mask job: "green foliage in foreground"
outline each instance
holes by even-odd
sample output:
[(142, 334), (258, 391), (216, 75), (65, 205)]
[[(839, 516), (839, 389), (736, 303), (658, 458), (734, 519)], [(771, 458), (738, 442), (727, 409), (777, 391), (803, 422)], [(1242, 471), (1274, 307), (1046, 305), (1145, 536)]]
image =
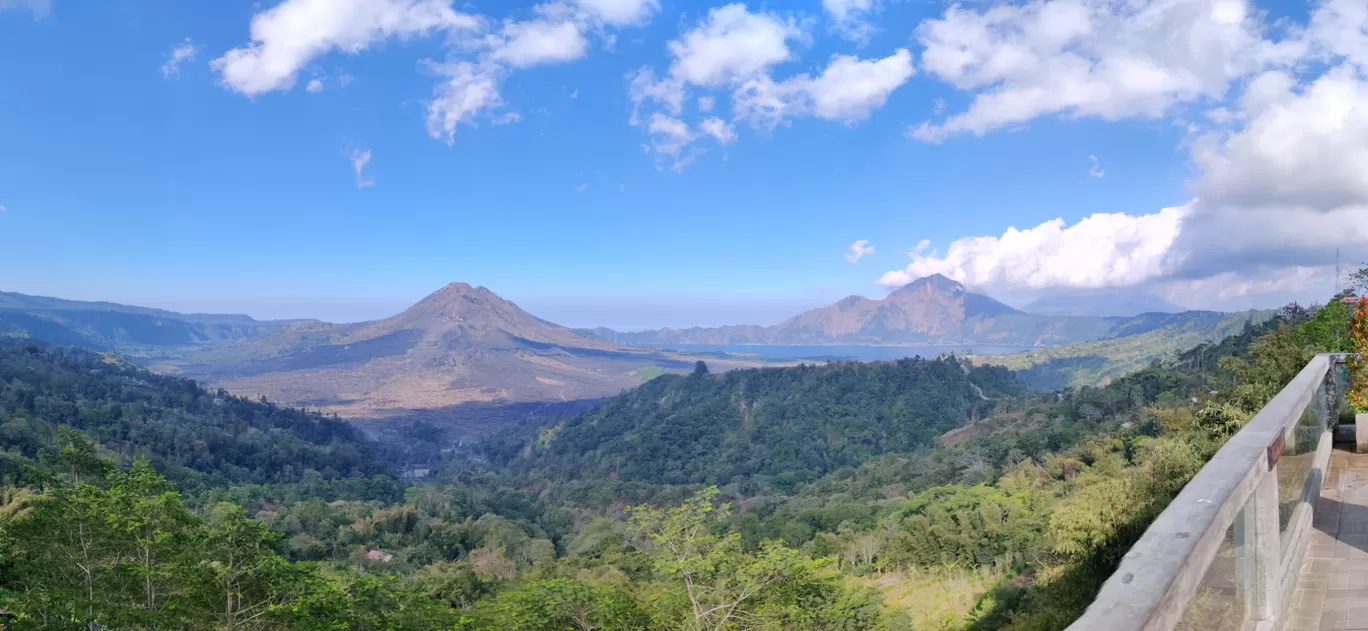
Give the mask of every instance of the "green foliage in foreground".
[[(528, 572), (491, 597), (467, 596), (500, 570), (485, 567), (485, 574), (436, 565), (409, 578), (322, 563), (291, 563), (281, 553), (280, 535), (233, 505), (219, 504), (203, 516), (190, 511), (170, 484), (140, 458), (125, 472), (91, 456), (95, 447), (75, 433), (67, 433), (62, 464), (67, 473), (46, 476), (38, 490), (9, 488), (0, 493), (0, 606), (10, 615), (6, 629), (221, 629), (555, 631), (570, 629), (678, 629), (717, 631), (730, 629), (835, 631), (892, 629), (876, 591), (848, 588), (827, 562), (771, 542), (756, 554), (743, 551), (739, 535), (715, 529), (724, 523), (729, 508), (715, 506), (716, 489), (704, 490), (676, 509), (635, 508), (630, 523), (631, 546), (618, 550), (638, 572), (631, 578), (619, 571), (593, 576), (556, 560), (554, 550), (533, 558)], [(501, 550), (489, 549), (485, 561), (502, 560)]]
[[(0, 604), (13, 628), (212, 629), (693, 630), (904, 631), (911, 628), (1061, 630), (1081, 613), (1123, 554), (1208, 457), (1316, 353), (1347, 347), (1348, 311), (1333, 304), (1309, 319), (1249, 328), (1218, 343), (1200, 345), (1109, 383), (1058, 394), (1029, 393), (1002, 368), (972, 369), (950, 359), (805, 367), (663, 376), (564, 425), (507, 437), (487, 449), (495, 463), (460, 467), (455, 478), (386, 495), (362, 484), (389, 476), (358, 471), (303, 468), (290, 475), (240, 464), (367, 446), (327, 432), (308, 440), (321, 417), (240, 400), (225, 414), (209, 394), (181, 380), (155, 381), (138, 369), (58, 349), (18, 347), (0, 360), (0, 444), (11, 473), (0, 485)], [(916, 611), (892, 611), (872, 585), (966, 568), (1005, 576), (963, 618), (926, 620)], [(229, 450), (215, 459), (186, 459), (183, 442), (216, 435)]]

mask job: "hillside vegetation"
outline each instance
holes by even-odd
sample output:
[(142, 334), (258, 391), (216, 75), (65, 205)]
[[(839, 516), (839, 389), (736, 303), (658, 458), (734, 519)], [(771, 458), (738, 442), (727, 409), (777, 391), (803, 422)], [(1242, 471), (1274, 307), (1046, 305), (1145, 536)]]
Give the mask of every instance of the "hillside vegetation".
[(1192, 311), (1175, 314), (1148, 313), (1129, 320), (1114, 329), (1104, 340), (1077, 343), (1006, 355), (972, 357), (970, 361), (976, 364), (1001, 366), (1015, 371), (1019, 379), (1033, 387), (1046, 390), (1059, 390), (1064, 388), (1102, 385), (1108, 379), (1124, 375), (1144, 367), (1156, 360), (1170, 358), (1176, 353), (1204, 344), (1215, 342), (1238, 333), (1247, 327), (1262, 324), (1275, 316), (1271, 309), (1237, 313)]
[[(23, 343), (10, 347), (0, 444), (13, 464), (0, 487), (0, 603), (14, 628), (566, 630), (571, 629), (881, 631), (924, 629), (1061, 630), (1080, 613), (1126, 550), (1204, 461), (1318, 351), (1347, 350), (1348, 309), (1336, 302), (1310, 319), (1269, 322), (1097, 386), (1057, 394), (1031, 393), (1002, 368), (969, 368), (953, 359), (763, 369), (716, 375), (697, 365), (690, 375), (662, 375), (567, 422), (506, 433), (490, 444), (453, 452), (432, 483), (387, 494), (367, 458), (330, 470), (311, 458), (369, 448), (316, 414), (214, 395), (183, 379), (159, 378), (112, 358)], [(182, 445), (217, 435), (235, 456), (221, 461), (188, 458)], [(300, 463), (289, 476), (268, 465), (275, 457)], [(167, 440), (170, 424), (188, 435)], [(36, 431), (10, 431), (17, 419)]]
[(724, 484), (758, 475), (788, 488), (884, 453), (912, 451), (932, 444), (939, 435), (993, 409), (987, 398), (1020, 394), (1024, 388), (1000, 368), (969, 368), (952, 359), (911, 359), (885, 363), (835, 363), (819, 366), (736, 370), (714, 376), (701, 361), (691, 375), (664, 375), (546, 431), (524, 458), (523, 451), (498, 453), (495, 445), (486, 450), (494, 459), (531, 475), (563, 480), (605, 478), (659, 484)]

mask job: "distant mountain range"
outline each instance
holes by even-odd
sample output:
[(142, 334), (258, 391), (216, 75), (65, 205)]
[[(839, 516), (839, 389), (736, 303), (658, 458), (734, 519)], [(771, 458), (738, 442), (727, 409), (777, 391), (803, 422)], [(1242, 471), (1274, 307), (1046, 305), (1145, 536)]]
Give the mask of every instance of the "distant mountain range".
[[(1186, 339), (1229, 328), (1229, 320), (1213, 312), (1148, 313), (1132, 317), (1030, 314), (974, 292), (943, 276), (935, 275), (914, 281), (881, 299), (852, 296), (825, 307), (807, 311), (774, 326), (736, 326), (622, 333), (606, 329), (573, 330), (537, 318), (485, 288), (453, 282), (390, 319), (343, 325), (317, 321), (259, 321), (242, 314), (189, 314), (109, 303), (84, 302), (0, 292), (0, 336), (34, 338), (57, 344), (118, 351), (158, 371), (183, 375), (244, 395), (262, 395), (282, 403), (317, 408), (355, 419), (425, 419), (457, 428), (457, 436), (474, 437), (519, 418), (581, 411), (593, 400), (614, 395), (664, 372), (688, 372), (700, 355), (642, 348), (649, 345), (690, 344), (744, 345), (993, 344), (1042, 347), (1127, 338), (1180, 325)], [(705, 358), (714, 371), (765, 364), (756, 357), (716, 354)]]
[(1176, 314), (1149, 313), (1128, 320), (1104, 339), (1005, 355), (972, 357), (973, 364), (1002, 366), (1014, 370), (1024, 383), (1040, 389), (1055, 390), (1071, 387), (1098, 386), (1142, 368), (1156, 360), (1171, 359), (1176, 352), (1188, 350), (1200, 344), (1217, 342), (1229, 336), (1239, 334), (1245, 327), (1265, 324), (1275, 317), (1276, 310), (1251, 310), (1246, 312), (1226, 313), (1203, 311), (1188, 311)]
[(31, 337), (52, 343), (101, 350), (175, 346), (243, 340), (283, 328), (297, 321), (259, 321), (242, 314), (183, 314), (160, 309), (131, 306), (105, 302), (85, 302), (0, 291), (0, 336)]
[(937, 274), (916, 280), (879, 300), (852, 295), (831, 305), (805, 312), (772, 326), (737, 325), (711, 328), (669, 329), (625, 333), (603, 328), (583, 329), (579, 332), (617, 343), (637, 345), (697, 345), (922, 344), (995, 344), (1021, 346), (1047, 346), (1103, 339), (1127, 323), (1127, 318), (1087, 315), (1026, 313), (985, 295), (969, 292), (958, 282)]
[(1105, 289), (1053, 294), (1039, 298), (1022, 308), (1025, 312), (1042, 315), (1065, 316), (1131, 317), (1147, 313), (1178, 313), (1188, 310), (1152, 294), (1121, 289)]

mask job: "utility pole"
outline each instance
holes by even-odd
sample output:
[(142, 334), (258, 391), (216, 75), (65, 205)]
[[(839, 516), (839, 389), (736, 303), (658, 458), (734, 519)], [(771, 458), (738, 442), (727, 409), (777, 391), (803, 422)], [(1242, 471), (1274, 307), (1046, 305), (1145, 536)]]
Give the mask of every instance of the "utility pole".
[(1340, 251), (1338, 247), (1336, 249), (1335, 285), (1334, 295), (1338, 296), (1340, 292), (1340, 284), (1342, 272), (1340, 262)]

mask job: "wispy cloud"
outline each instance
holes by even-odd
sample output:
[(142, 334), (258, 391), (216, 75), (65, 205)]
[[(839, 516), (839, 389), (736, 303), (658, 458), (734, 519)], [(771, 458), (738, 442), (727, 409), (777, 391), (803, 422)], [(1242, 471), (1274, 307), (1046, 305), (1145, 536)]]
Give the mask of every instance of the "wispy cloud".
[(368, 150), (352, 150), (349, 155), (355, 174), (356, 186), (359, 189), (369, 187), (374, 185), (374, 180), (363, 172), (371, 159), (371, 152)]
[(314, 78), (309, 81), (306, 86), (306, 91), (312, 93), (318, 93), (324, 91), (324, 83), (322, 79)]
[(857, 263), (862, 257), (875, 254), (875, 247), (869, 244), (869, 241), (861, 239), (856, 241), (849, 246), (848, 251), (844, 254), (844, 258), (851, 264)]
[(589, 187), (589, 183), (583, 183), (575, 187), (576, 192), (585, 192)]
[(184, 42), (172, 48), (167, 60), (161, 67), (161, 72), (165, 78), (179, 78), (179, 68), (182, 62), (193, 60), (199, 49), (193, 44), (192, 39), (187, 37)]
[(0, 0), (0, 9), (6, 9), (20, 7), (28, 8), (32, 13), (35, 20), (40, 20), (46, 17), (51, 13), (52, 5), (52, 0)]
[(1094, 155), (1089, 155), (1090, 167), (1088, 172), (1091, 177), (1098, 178), (1104, 177), (1105, 173), (1098, 160)]

